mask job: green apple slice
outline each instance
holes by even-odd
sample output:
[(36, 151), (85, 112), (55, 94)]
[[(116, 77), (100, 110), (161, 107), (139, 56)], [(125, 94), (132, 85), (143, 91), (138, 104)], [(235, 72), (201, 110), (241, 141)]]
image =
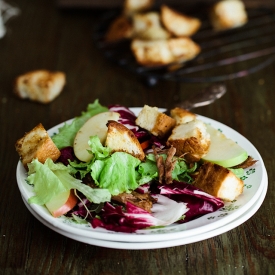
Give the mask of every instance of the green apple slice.
[(227, 168), (235, 166), (245, 161), (249, 157), (246, 151), (234, 141), (228, 138), (222, 133), (216, 129), (209, 125), (207, 125), (207, 130), (210, 135), (211, 141), (210, 147), (208, 152), (202, 159), (206, 161), (212, 162)]
[(66, 213), (72, 209), (76, 204), (78, 200), (78, 199), (75, 195), (73, 190), (68, 190), (57, 195), (47, 203), (45, 205), (49, 211), (54, 217), (58, 217)]
[(84, 162), (88, 162), (90, 159), (91, 161), (92, 155), (86, 151), (91, 149), (88, 144), (89, 138), (92, 136), (98, 136), (102, 144), (103, 143), (104, 143), (106, 139), (108, 129), (106, 125), (109, 120), (113, 120), (117, 121), (120, 117), (119, 113), (115, 112), (104, 112), (96, 115), (92, 117), (88, 120), (86, 122), (80, 129), (77, 133), (74, 140), (74, 146), (73, 144), (74, 152), (75, 154), (78, 159)]

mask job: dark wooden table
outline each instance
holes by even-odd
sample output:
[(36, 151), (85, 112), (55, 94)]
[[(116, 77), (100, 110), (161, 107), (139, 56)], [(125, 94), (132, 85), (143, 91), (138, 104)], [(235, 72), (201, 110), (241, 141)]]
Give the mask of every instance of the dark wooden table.
[[(265, 200), (256, 214), (245, 223), (226, 233), (200, 242), (175, 247), (149, 250), (120, 250), (100, 247), (84, 244), (65, 237), (49, 229), (33, 217), (23, 203), (18, 189), (15, 175), (18, 157), (14, 147), (15, 141), (40, 122), (48, 129), (61, 122), (78, 115), (86, 108), (87, 104), (98, 98), (103, 105), (117, 103), (128, 106), (141, 106), (145, 104), (171, 108), (180, 99), (185, 99), (208, 85), (209, 83), (190, 83), (170, 81), (160, 81), (153, 87), (146, 86), (140, 78), (124, 69), (109, 62), (95, 46), (92, 37), (93, 28), (101, 17), (102, 10), (63, 10), (57, 9), (54, 1), (43, 0), (39, 1), (16, 0), (12, 1), (22, 13), (8, 22), (8, 28), (6, 36), (0, 40), (0, 125), (1, 129), (0, 150), (0, 274), (99, 274), (103, 275), (120, 274), (220, 274), (272, 274), (275, 269), (275, 222), (274, 218), (275, 184), (274, 162), (275, 142), (275, 62), (250, 75), (225, 81), (228, 91), (223, 97), (211, 105), (196, 109), (196, 113), (215, 119), (235, 129), (251, 141), (260, 153), (265, 163), (268, 174), (269, 187)], [(35, 69), (59, 70), (66, 73), (67, 83), (61, 95), (48, 105), (19, 100), (13, 93), (13, 81), (19, 75)], [(225, 68), (228, 72), (246, 67), (246, 63), (242, 62)]]

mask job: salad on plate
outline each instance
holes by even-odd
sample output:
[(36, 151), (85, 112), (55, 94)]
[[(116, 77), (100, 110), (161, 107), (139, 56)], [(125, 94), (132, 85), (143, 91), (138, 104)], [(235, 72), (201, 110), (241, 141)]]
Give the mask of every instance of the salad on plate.
[(248, 156), (247, 152), (235, 142), (227, 138), (218, 130), (199, 120), (195, 114), (179, 108), (172, 109), (170, 117), (157, 108), (145, 105), (137, 116), (128, 107), (117, 105), (104, 107), (96, 99), (81, 115), (62, 125), (55, 134), (50, 137), (41, 123), (16, 142), (16, 149), (27, 172), (26, 182), (33, 187), (34, 195), (27, 200), (29, 204), (44, 205), (52, 216), (57, 218), (63, 216), (75, 222), (88, 224), (95, 228), (104, 228), (111, 231), (132, 233), (140, 229), (163, 227), (176, 223), (185, 223), (222, 208), (226, 201), (232, 201), (242, 194), (244, 184), (242, 178), (244, 169), (254, 164), (255, 160)]

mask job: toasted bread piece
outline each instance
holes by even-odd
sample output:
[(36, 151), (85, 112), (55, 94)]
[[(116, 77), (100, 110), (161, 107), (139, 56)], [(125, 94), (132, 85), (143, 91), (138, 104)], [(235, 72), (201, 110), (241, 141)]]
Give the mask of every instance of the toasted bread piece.
[(162, 27), (160, 20), (160, 16), (158, 12), (149, 12), (145, 13), (140, 13), (134, 14), (132, 18), (133, 26), (133, 37), (136, 38), (147, 40), (149, 40), (166, 39), (170, 37), (170, 33)]
[(29, 72), (16, 78), (15, 83), (15, 94), (19, 97), (23, 99), (27, 98), (31, 100), (40, 102), (45, 104), (50, 102), (56, 98), (61, 92), (66, 82), (65, 78), (65, 74), (62, 72), (52, 72), (45, 70), (39, 70), (35, 71)]
[(28, 170), (27, 164), (31, 162), (34, 158), (43, 163), (47, 160), (45, 159), (51, 158), (54, 162), (58, 159), (61, 153), (54, 143), (41, 123), (34, 128), (28, 132), (21, 138), (16, 142), (15, 147), (20, 157), (20, 159), (25, 168)]
[(201, 121), (196, 119), (186, 123), (175, 126), (172, 132), (167, 141), (167, 145), (176, 147), (176, 156), (184, 156), (187, 162), (195, 162), (200, 160), (204, 156), (205, 156), (209, 149), (210, 145), (210, 136), (207, 131), (206, 125)]
[(213, 6), (210, 12), (210, 20), (212, 24), (214, 29), (218, 31), (238, 27), (243, 25), (248, 22), (248, 17), (246, 12), (244, 3), (242, 1), (238, 0), (223, 0), (213, 5)]
[(232, 201), (236, 199), (243, 191), (244, 184), (242, 180), (237, 177), (233, 172), (219, 165), (208, 162), (205, 162), (200, 168), (197, 176), (193, 184), (198, 188), (209, 194), (222, 199), (225, 201)]
[(147, 105), (144, 105), (136, 120), (136, 124), (142, 128), (145, 129), (153, 134), (153, 135), (158, 136), (161, 138), (166, 136), (170, 134), (172, 130), (176, 123), (174, 119), (159, 111), (157, 107), (151, 107)]
[(106, 33), (105, 38), (107, 42), (115, 42), (123, 39), (127, 39), (132, 37), (133, 29), (132, 24), (129, 18), (124, 15), (122, 15), (114, 19), (114, 21), (112, 21)]
[(197, 18), (185, 15), (171, 8), (166, 5), (162, 5), (161, 8), (161, 20), (166, 29), (170, 32), (175, 36), (180, 37), (191, 36), (195, 33), (197, 32), (201, 25), (201, 21)]
[(181, 124), (189, 122), (196, 119), (196, 114), (193, 113), (181, 108), (177, 107), (173, 109), (171, 109), (170, 113), (172, 118), (174, 118), (176, 120), (177, 124)]
[(186, 61), (192, 59), (198, 55), (201, 49), (199, 45), (189, 38), (185, 37), (186, 38), (171, 38), (164, 40), (145, 41), (138, 39), (133, 39), (131, 45), (131, 49), (138, 63), (145, 66), (151, 66), (166, 65), (172, 63), (178, 63)]
[(107, 124), (108, 129), (105, 144), (107, 147), (111, 148), (112, 152), (124, 152), (128, 153), (141, 160), (141, 161), (145, 159), (145, 154), (138, 140), (132, 131), (130, 130), (125, 126), (116, 121), (110, 120)]
[(124, 0), (123, 7), (123, 13), (129, 16), (133, 15), (134, 13), (147, 11), (148, 10), (152, 7), (155, 2), (155, 0)]

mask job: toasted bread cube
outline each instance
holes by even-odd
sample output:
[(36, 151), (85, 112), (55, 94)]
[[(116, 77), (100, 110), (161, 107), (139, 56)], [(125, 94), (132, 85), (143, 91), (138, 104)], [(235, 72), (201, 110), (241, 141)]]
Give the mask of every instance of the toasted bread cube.
[(165, 65), (173, 62), (174, 58), (169, 48), (166, 39), (165, 41), (161, 40), (150, 41), (146, 41), (138, 39), (134, 39), (131, 44), (131, 49), (134, 55), (137, 62), (142, 65), (147, 66)]
[(205, 162), (200, 168), (197, 176), (193, 184), (198, 188), (209, 194), (222, 199), (225, 201), (232, 201), (236, 199), (243, 191), (244, 184), (242, 180), (237, 177), (233, 172), (228, 169), (213, 163)]
[(131, 49), (134, 55), (137, 62), (142, 65), (147, 66), (151, 66), (166, 65), (170, 63), (178, 63), (182, 62), (187, 61), (194, 58), (199, 54), (201, 50), (200, 46), (188, 37), (182, 38), (171, 38), (164, 40), (149, 40), (149, 41), (137, 39), (133, 39), (131, 45)]
[(45, 159), (51, 158), (54, 162), (58, 159), (61, 153), (54, 143), (41, 123), (40, 123), (34, 128), (28, 132), (21, 138), (16, 142), (15, 147), (20, 157), (20, 159), (25, 168), (28, 170), (27, 164), (31, 162), (34, 158), (43, 163), (47, 160)]
[(127, 39), (132, 37), (133, 29), (132, 24), (129, 19), (129, 18), (123, 15), (121, 15), (113, 20), (110, 25), (106, 33), (105, 38), (107, 42), (115, 42), (123, 39)]
[(244, 25), (248, 20), (247, 14), (245, 8), (245, 6), (243, 2), (239, 0), (223, 0), (213, 5), (213, 6), (210, 13), (210, 20), (212, 24), (214, 29), (218, 31), (238, 27)]
[(156, 0), (124, 0), (123, 7), (123, 11), (126, 15), (130, 16), (135, 13), (139, 12), (143, 12), (150, 9), (153, 5), (155, 1)]
[(196, 114), (193, 113), (181, 108), (177, 107), (170, 111), (171, 117), (175, 119), (177, 124), (181, 124), (189, 122), (196, 119)]
[(145, 154), (138, 140), (132, 131), (122, 124), (116, 121), (110, 120), (107, 124), (108, 129), (105, 144), (108, 147), (113, 151), (111, 152), (125, 152), (134, 156), (142, 161), (145, 157)]
[(180, 38), (176, 38), (172, 39), (172, 38), (167, 41), (169, 47), (174, 58), (173, 62), (182, 62), (190, 60), (194, 58), (199, 54), (201, 50), (200, 46), (191, 39), (192, 38), (186, 37), (182, 37)]
[(134, 15), (133, 15), (132, 19), (133, 23), (133, 37), (146, 40), (151, 40), (166, 39), (170, 37), (170, 33), (162, 27), (160, 20), (160, 16), (158, 12), (149, 12), (145, 13), (141, 13), (143, 14), (138, 13)]
[(156, 107), (151, 107), (147, 105), (145, 105), (139, 114), (136, 120), (136, 124), (142, 128), (145, 129), (151, 133), (156, 136), (158, 136), (161, 138), (166, 136), (170, 134), (172, 130), (176, 123), (174, 119), (159, 111), (160, 110)]
[(65, 78), (65, 74), (62, 72), (52, 72), (45, 70), (38, 70), (36, 71), (29, 72), (16, 78), (15, 83), (15, 94), (20, 98), (25, 99), (27, 98), (31, 100), (46, 104), (50, 102), (56, 98), (61, 92), (66, 82)]
[(172, 9), (166, 5), (162, 5), (161, 8), (161, 20), (166, 29), (172, 33), (174, 35), (178, 37), (192, 36), (193, 34), (197, 32), (201, 25), (201, 21), (197, 18), (185, 15), (173, 9)]
[(202, 121), (198, 120), (192, 120), (192, 121), (182, 124), (175, 126), (172, 132), (167, 141), (167, 145), (172, 146), (176, 148), (176, 156), (183, 156), (187, 162), (195, 162), (200, 160), (204, 156), (205, 156), (209, 149), (210, 145), (210, 136), (207, 131), (206, 125)]

